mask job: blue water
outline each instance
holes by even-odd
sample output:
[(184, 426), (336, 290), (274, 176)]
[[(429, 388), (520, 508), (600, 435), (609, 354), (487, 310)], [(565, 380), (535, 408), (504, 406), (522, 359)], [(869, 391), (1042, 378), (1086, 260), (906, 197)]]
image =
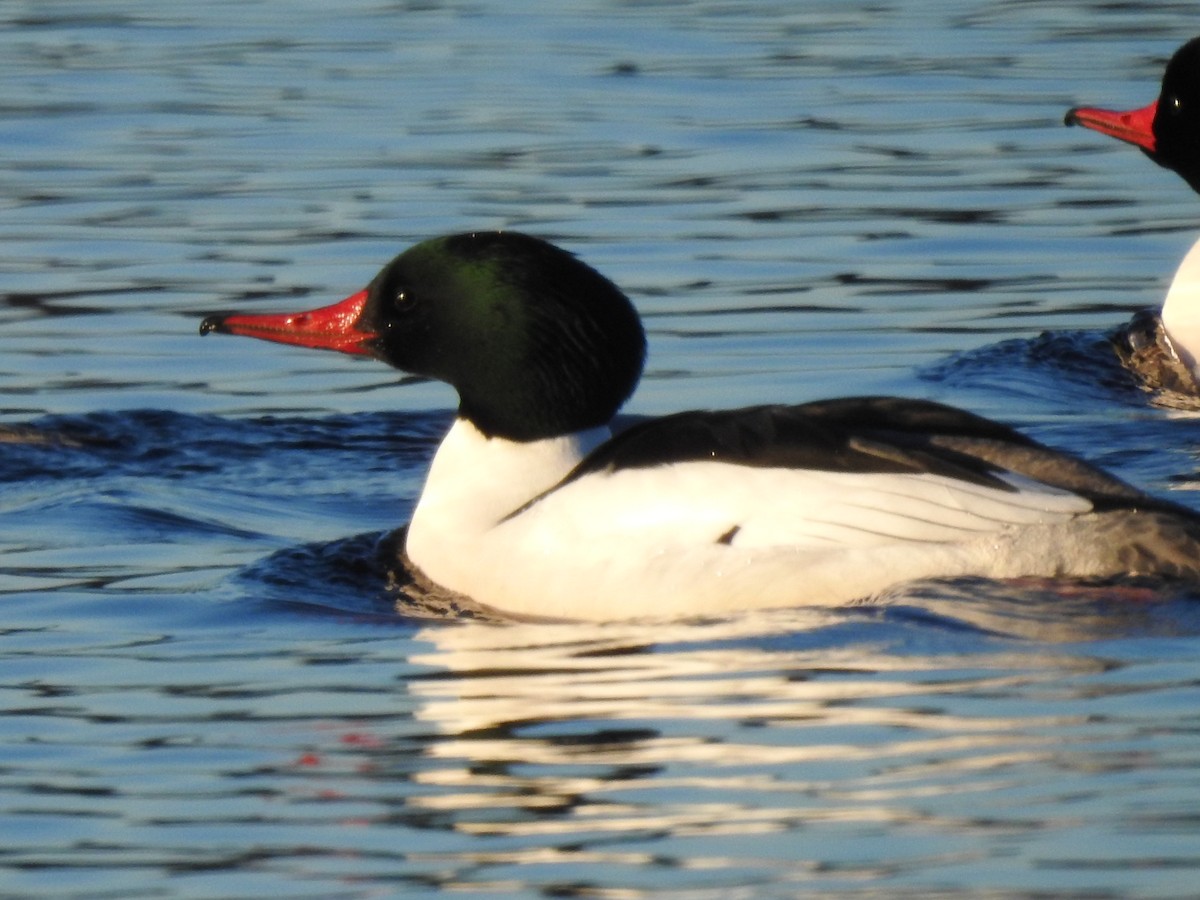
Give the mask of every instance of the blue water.
[(473, 228), (520, 228), (560, 242), (624, 286), (646, 318), (652, 356), (631, 412), (885, 392), (934, 397), (994, 416), (1102, 463), (1142, 487), (1196, 508), (1200, 420), (1150, 402), (1101, 353), (1104, 331), (1153, 304), (1200, 227), (1200, 200), (1133, 150), (1060, 123), (1070, 104), (1142, 105), (1155, 94), (1162, 63), (1196, 26), (1179, 3), (886, 2), (578, 3), (243, 0), (202, 4), (14, 1), (0, 7), (0, 847), (0, 895), (18, 897), (372, 897), (393, 895), (642, 897), (1194, 897), (1200, 871), (1200, 595), (1138, 582), (1105, 588), (963, 581), (898, 592), (882, 607), (792, 611), (670, 626), (452, 625), (394, 601), (380, 568), (381, 541), (407, 518), (454, 398), (443, 386), (408, 382), (375, 362), (196, 333), (201, 315), (228, 308), (297, 309), (356, 292), (392, 254), (424, 236)]

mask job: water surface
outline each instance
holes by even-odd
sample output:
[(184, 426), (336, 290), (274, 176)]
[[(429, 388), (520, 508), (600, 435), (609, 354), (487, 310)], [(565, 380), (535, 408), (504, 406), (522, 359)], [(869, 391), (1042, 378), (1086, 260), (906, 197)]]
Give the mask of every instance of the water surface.
[(562, 243), (624, 286), (647, 320), (651, 354), (635, 413), (883, 391), (967, 405), (1102, 463), (1140, 486), (1196, 508), (1198, 421), (1150, 402), (1104, 356), (1103, 333), (1159, 299), (1200, 220), (1200, 200), (1133, 150), (1059, 123), (1070, 104), (1142, 105), (1155, 94), (1162, 64), (1195, 26), (1178, 4), (978, 2), (588, 2), (561, 9), (514, 2), (234, 2), (183, 6), (99, 0), (9, 3), (0, 13), (0, 483), (0, 893), (20, 897), (353, 897), (450, 892), (472, 896), (1189, 896), (1200, 876), (1199, 608), (1195, 594), (1136, 582), (1105, 588), (963, 581), (897, 592), (883, 605), (651, 626), (450, 625), (393, 608), (376, 566), (377, 541), (406, 520), (454, 399), (444, 386), (410, 382), (372, 361), (195, 334), (201, 315), (227, 308), (286, 309), (324, 304), (357, 290), (403, 246), (440, 232), (517, 227)]

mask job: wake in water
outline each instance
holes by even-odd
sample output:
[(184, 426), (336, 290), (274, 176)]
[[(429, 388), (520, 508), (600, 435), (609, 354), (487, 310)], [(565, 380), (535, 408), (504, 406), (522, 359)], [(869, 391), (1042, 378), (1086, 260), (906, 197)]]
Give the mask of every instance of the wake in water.
[(424, 584), (397, 563), (402, 551), (405, 528), (390, 532), (362, 534), (326, 543), (305, 545), (281, 550), (241, 570), (235, 578), (248, 594), (268, 604), (351, 616), (357, 618), (427, 624), (471, 621), (497, 624), (521, 621), (465, 598)]
[(961, 388), (981, 388), (1003, 394), (1015, 394), (1062, 400), (1078, 399), (1091, 404), (1099, 400), (1131, 407), (1151, 406), (1184, 411), (1200, 411), (1200, 396), (1189, 390), (1167, 371), (1148, 381), (1135, 376), (1121, 361), (1135, 355), (1148, 339), (1146, 327), (1158, 318), (1135, 316), (1131, 323), (1119, 331), (1104, 333), (1081, 331), (1045, 332), (1032, 339), (1011, 339), (954, 355), (920, 371), (921, 378)]

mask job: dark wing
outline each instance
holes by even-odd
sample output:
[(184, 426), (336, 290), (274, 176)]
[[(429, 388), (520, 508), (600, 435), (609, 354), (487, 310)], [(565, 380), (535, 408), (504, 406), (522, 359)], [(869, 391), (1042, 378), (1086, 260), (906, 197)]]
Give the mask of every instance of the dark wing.
[(956, 408), (928, 401), (889, 397), (855, 397), (788, 406), (763, 406), (724, 411), (690, 411), (636, 423), (593, 452), (564, 480), (563, 484), (589, 473), (694, 461), (715, 461), (759, 467), (802, 468), (837, 472), (932, 473), (1004, 490), (1014, 489), (996, 475), (1006, 470), (1052, 486), (1079, 493), (1101, 503), (1121, 505), (1150, 499), (1138, 490), (1071, 455), (1046, 447), (1006, 426)]

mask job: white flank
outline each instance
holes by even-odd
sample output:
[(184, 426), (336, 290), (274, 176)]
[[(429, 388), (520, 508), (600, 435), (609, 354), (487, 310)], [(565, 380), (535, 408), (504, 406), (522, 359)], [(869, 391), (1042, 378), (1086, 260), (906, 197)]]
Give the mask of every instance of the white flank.
[(845, 603), (912, 579), (966, 574), (999, 577), (1059, 574), (1074, 557), (1087, 562), (1086, 528), (1078, 541), (1064, 525), (1091, 511), (1088, 500), (1010, 475), (1011, 490), (985, 487), (941, 476), (826, 472), (746, 467), (726, 463), (694, 462), (587, 475), (509, 515), (557, 484), (606, 434), (605, 430), (524, 444), (486, 438), (467, 422), (458, 421), (439, 448), (409, 530), (407, 552), (425, 574), (440, 585), (512, 613), (580, 619), (614, 619), (672, 617), (794, 605)]

